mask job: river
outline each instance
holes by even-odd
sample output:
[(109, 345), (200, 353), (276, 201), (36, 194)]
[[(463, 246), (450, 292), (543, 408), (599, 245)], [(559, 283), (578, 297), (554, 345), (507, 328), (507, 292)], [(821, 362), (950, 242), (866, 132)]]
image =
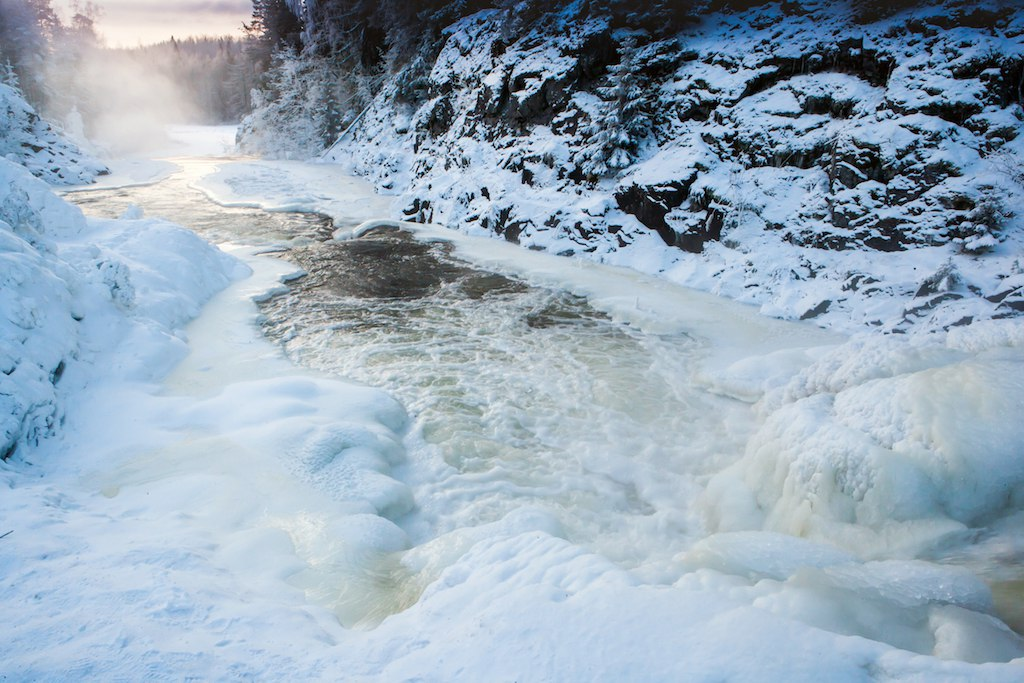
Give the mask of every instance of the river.
[[(732, 575), (744, 574), (742, 555), (717, 542), (716, 532), (779, 531), (818, 539), (837, 528), (836, 544), (863, 560), (932, 562), (967, 566), (991, 580), (1002, 615), (1019, 626), (1016, 547), (1005, 547), (1010, 530), (970, 531), (962, 524), (901, 527), (901, 542), (893, 542), (893, 529), (846, 515), (842, 527), (808, 526), (803, 534), (790, 518), (755, 517), (721, 490), (735, 477), (752, 476), (773, 408), (762, 390), (781, 376), (794, 376), (847, 341), (806, 324), (767, 320), (751, 309), (615, 269), (536, 254), (507, 255), (483, 243), (447, 239), (442, 232), (385, 222), (341, 241), (332, 239), (336, 226), (327, 216), (218, 206), (195, 185), (231, 160), (175, 159), (184, 170), (155, 185), (69, 194), (89, 214), (116, 218), (133, 206), (186, 226), (212, 242), (235, 244), (283, 259), (300, 269), (283, 289), (260, 299), (261, 331), (301, 367), (382, 389), (399, 400), (410, 416), (399, 461), (389, 473), (412, 493), (378, 511), (408, 534), (410, 550), (375, 558), (358, 591), (327, 584), (351, 579), (309, 570), (293, 579), (313, 597), (332, 605), (345, 625), (369, 628), (416, 602), (421, 592), (473, 545), (473, 532), (515, 517), (609, 561), (646, 586), (685, 585), (708, 567)], [(877, 594), (879, 578), (867, 570), (853, 578), (775, 576), (786, 591), (809, 595), (839, 611), (864, 602), (878, 602), (871, 617), (825, 618), (795, 608), (796, 618), (835, 632), (862, 635), (926, 654), (936, 648), (935, 599), (917, 596), (910, 605)], [(330, 496), (347, 485), (302, 473)], [(767, 536), (774, 555), (798, 557), (802, 550), (780, 550), (775, 536)], [(948, 354), (932, 364), (939, 368), (963, 359)], [(750, 582), (773, 574), (757, 569)], [(761, 494), (758, 504), (767, 508), (774, 502)], [(841, 472), (833, 488), (845, 491)], [(937, 601), (974, 608), (973, 602)], [(904, 624), (899, 610), (914, 612)]]

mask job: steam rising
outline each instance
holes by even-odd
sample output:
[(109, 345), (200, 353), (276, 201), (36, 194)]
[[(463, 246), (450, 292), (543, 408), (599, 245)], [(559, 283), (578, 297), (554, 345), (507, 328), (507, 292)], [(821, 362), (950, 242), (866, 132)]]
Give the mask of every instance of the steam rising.
[(91, 142), (105, 152), (117, 155), (152, 151), (163, 146), (167, 139), (165, 129), (168, 124), (198, 122), (202, 120), (200, 108), (185, 88), (156, 65), (140, 59), (138, 54), (124, 51), (90, 50), (86, 54), (73, 73), (74, 99), (66, 109), (65, 117), (70, 115), (69, 128), (74, 128), (74, 112), (79, 111), (84, 119), (84, 132)]

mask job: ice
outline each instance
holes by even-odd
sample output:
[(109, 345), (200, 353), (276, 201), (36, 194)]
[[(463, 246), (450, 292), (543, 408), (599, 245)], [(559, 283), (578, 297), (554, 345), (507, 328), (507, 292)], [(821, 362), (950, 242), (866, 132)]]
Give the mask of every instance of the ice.
[(389, 214), (390, 201), (386, 198), (374, 195), (365, 182), (346, 173), (337, 167), (284, 162), (272, 163), (253, 161), (225, 165), (215, 173), (205, 175), (197, 186), (213, 200), (225, 206), (256, 207), (271, 211), (295, 211), (318, 212), (332, 217), (338, 227), (354, 227), (369, 220), (378, 219)]
[(970, 572), (915, 561), (863, 562), (833, 546), (770, 532), (740, 532), (714, 535), (696, 545), (681, 558), (692, 569), (675, 584), (680, 588), (717, 591), (733, 599), (750, 599), (757, 608), (840, 634), (856, 635), (922, 653), (933, 653), (936, 657), (974, 661), (1008, 661), (1020, 655), (1021, 639), (991, 614), (992, 604), (989, 588)]
[(802, 568), (809, 567), (820, 568), (857, 562), (855, 557), (834, 547), (787, 535), (769, 532), (734, 532), (713, 535), (695, 544), (682, 558), (685, 563), (694, 567), (707, 567), (723, 573), (756, 578), (766, 577), (777, 580), (785, 580)]
[[(551, 414), (602, 412), (603, 429), (584, 435), (541, 496), (505, 471), (460, 474), (425, 445), (419, 416), (382, 390), (296, 366), (259, 334), (256, 301), (298, 275), (294, 265), (253, 255), (258, 248), (224, 244), (219, 251), (157, 218), (86, 221), (20, 172), (0, 167), (31, 202), (37, 245), (2, 226), (4, 257), (20, 265), (0, 272), (20, 289), (3, 289), (3, 350), (27, 330), (34, 334), (23, 355), (66, 418), (59, 431), (0, 466), (0, 543), (4, 671), (23, 679), (153, 677), (391, 680), (778, 679), (1019, 680), (1022, 641), (995, 617), (999, 605), (974, 570), (935, 564), (936, 553), (976, 549), (981, 563), (1005, 543), (974, 544), (980, 523), (1012, 536), (1019, 483), (1020, 323), (996, 321), (922, 339), (853, 340), (806, 325), (765, 319), (755, 309), (676, 287), (637, 272), (564, 259), (429, 226), (389, 222), (427, 241), (445, 240), (459, 257), (531, 283), (574, 293), (608, 318), (601, 323), (658, 351), (652, 368), (624, 354), (630, 344), (587, 347), (603, 381), (637, 383), (651, 375), (671, 377), (654, 397), (606, 392), (587, 405), (562, 404)], [(343, 237), (365, 221), (386, 219), (386, 202), (314, 165), (223, 162), (220, 170), (182, 160), (187, 176), (223, 201), (294, 205), (338, 216)], [(681, 441), (708, 458), (694, 461), (640, 445), (614, 414), (653, 415), (663, 397), (689, 396), (696, 385), (708, 431), (665, 431), (658, 439)], [(513, 378), (557, 398), (578, 388), (552, 385), (549, 369), (529, 357)], [(631, 516), (615, 513), (623, 489), (650, 505)], [(566, 335), (541, 335), (537, 352), (568, 347)], [(68, 361), (56, 389), (48, 376), (59, 357)], [(592, 504), (570, 495), (594, 483)], [(507, 502), (495, 516), (488, 500)]]
[[(990, 323), (949, 334), (950, 344), (917, 344), (898, 338), (855, 339), (826, 352), (787, 382), (766, 391), (758, 407), (767, 416), (740, 461), (715, 477), (709, 485), (709, 513), (715, 528), (734, 529), (764, 527), (831, 541), (865, 556), (911, 554), (962, 536), (967, 527), (982, 525), (1021, 508), (1019, 491), (1024, 473), (1019, 460), (1021, 391), (1024, 368), (1015, 322)], [(948, 346), (978, 351), (969, 356)]]

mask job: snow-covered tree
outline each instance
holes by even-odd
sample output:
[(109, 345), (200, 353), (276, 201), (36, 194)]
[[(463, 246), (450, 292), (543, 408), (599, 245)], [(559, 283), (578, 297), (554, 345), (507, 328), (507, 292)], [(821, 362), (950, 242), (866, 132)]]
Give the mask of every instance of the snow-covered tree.
[(0, 83), (11, 87), (20, 91), (20, 85), (17, 73), (9, 60), (4, 59), (0, 64)]
[(45, 66), (49, 57), (52, 38), (60, 32), (61, 24), (49, 0), (1, 0), (0, 5), (0, 60), (8, 62), (18, 77), (23, 92), (30, 101), (37, 106), (44, 102), (47, 92), (45, 77)]
[(264, 79), (264, 87), (254, 92), (253, 113), (243, 123), (243, 145), (271, 156), (286, 158), (299, 158), (312, 156), (332, 142), (340, 132), (342, 124), (337, 87), (338, 78), (326, 60), (306, 58), (290, 47), (275, 53), (271, 66)]
[(641, 141), (648, 135), (651, 127), (648, 96), (642, 85), (642, 67), (636, 35), (627, 35), (622, 42), (619, 62), (609, 68), (605, 84), (597, 88), (596, 92), (602, 101), (600, 108), (583, 132), (587, 139), (579, 154), (580, 168), (584, 175), (593, 181), (612, 174), (618, 170), (624, 168), (634, 161)]

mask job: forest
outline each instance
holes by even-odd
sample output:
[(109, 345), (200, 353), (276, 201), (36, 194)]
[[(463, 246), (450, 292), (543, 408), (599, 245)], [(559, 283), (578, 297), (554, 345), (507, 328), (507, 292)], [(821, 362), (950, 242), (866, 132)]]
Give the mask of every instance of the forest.
[(31, 104), (45, 117), (63, 126), (71, 136), (101, 143), (126, 108), (149, 115), (160, 123), (236, 123), (251, 109), (250, 94), (260, 68), (256, 41), (246, 36), (190, 37), (126, 49), (112, 49), (104, 45), (98, 33), (102, 18), (94, 4), (79, 5), (70, 18), (62, 17), (48, 0), (4, 0), (0, 7), (0, 82), (19, 88)]
[[(315, 154), (334, 143), (388, 84), (396, 89), (397, 100), (413, 106), (437, 95), (428, 86), (428, 75), (445, 42), (444, 28), (483, 10), (495, 10), (503, 16), (501, 50), (538, 24), (557, 21), (557, 5), (539, 0), (414, 0), (253, 0), (253, 19), (247, 28), (258, 58), (254, 60), (258, 70), (253, 116), (245, 124), (240, 138), (247, 151), (283, 156)], [(594, 129), (598, 149), (585, 175), (594, 178), (625, 166), (636, 151), (636, 145), (648, 132), (648, 114), (634, 96), (639, 83), (620, 68), (625, 83), (604, 71), (623, 53), (628, 57), (654, 44), (666, 55), (661, 66), (670, 70), (669, 60), (681, 55), (671, 40), (685, 27), (697, 25), (704, 16), (723, 11), (738, 11), (770, 3), (759, 0), (657, 0), (641, 3), (624, 0), (583, 0), (575, 17), (585, 23), (589, 17), (607, 19), (609, 32), (624, 32), (628, 39), (620, 46), (609, 40), (592, 46), (590, 80), (609, 75), (598, 87), (598, 94), (614, 111), (606, 125)], [(857, 22), (871, 22), (917, 4), (917, 0), (852, 0)], [(285, 121), (292, 123), (277, 139), (287, 141), (286, 147), (276, 148), (265, 139), (253, 144), (251, 133), (276, 128)], [(782, 7), (799, 8), (799, 2), (783, 2)]]
[[(334, 142), (390, 80), (394, 82), (401, 98), (415, 104), (427, 97), (426, 76), (443, 44), (443, 28), (484, 9), (501, 10), (507, 18), (504, 30), (508, 42), (552, 10), (551, 4), (537, 0), (415, 0), (253, 0), (252, 18), (239, 36), (189, 37), (125, 49), (108, 49), (99, 37), (100, 11), (91, 3), (78, 4), (70, 17), (62, 17), (48, 0), (5, 0), (0, 7), (0, 82), (18, 87), (42, 114), (82, 138), (102, 138), (114, 110), (124, 107), (159, 113), (170, 122), (233, 123), (256, 111), (249, 128), (268, 128), (283, 120), (296, 120), (288, 153), (320, 151)], [(747, 0), (656, 1), (641, 4), (624, 0), (585, 0), (579, 16), (610, 16), (613, 28), (632, 32), (632, 48), (669, 38), (709, 13), (764, 4)], [(858, 0), (855, 5), (865, 22), (914, 3), (907, 0), (885, 3), (874, 0)], [(602, 97), (622, 101), (626, 93), (619, 86), (605, 87)], [(613, 142), (604, 141), (612, 164), (626, 161)], [(644, 132), (641, 112), (640, 123), (632, 125), (634, 134)], [(595, 61), (610, 61), (609, 57), (597, 54)]]

